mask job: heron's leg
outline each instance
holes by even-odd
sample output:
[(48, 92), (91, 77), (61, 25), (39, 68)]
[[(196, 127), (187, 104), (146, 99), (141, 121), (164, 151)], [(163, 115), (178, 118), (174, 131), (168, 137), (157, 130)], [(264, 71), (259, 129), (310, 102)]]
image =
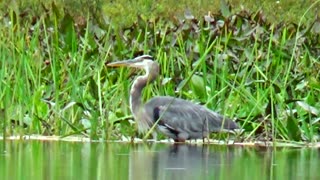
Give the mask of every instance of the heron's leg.
[[(210, 140), (208, 136), (207, 137), (203, 137), (202, 140), (203, 140), (203, 144), (209, 144), (210, 144)], [(205, 140), (207, 139), (207, 143), (206, 142)]]
[(136, 130), (133, 134), (132, 136), (131, 134), (130, 141), (132, 143), (134, 143), (135, 139), (137, 136), (137, 132)]
[(207, 138), (207, 143), (210, 144), (210, 140), (209, 136), (205, 137)]
[(155, 143), (157, 140), (157, 132), (155, 131), (152, 132), (153, 140)]
[(211, 143), (210, 142), (210, 139), (209, 134), (211, 134), (207, 132), (203, 132), (202, 136), (203, 142), (204, 145), (205, 143), (205, 139), (207, 139), (207, 144)]

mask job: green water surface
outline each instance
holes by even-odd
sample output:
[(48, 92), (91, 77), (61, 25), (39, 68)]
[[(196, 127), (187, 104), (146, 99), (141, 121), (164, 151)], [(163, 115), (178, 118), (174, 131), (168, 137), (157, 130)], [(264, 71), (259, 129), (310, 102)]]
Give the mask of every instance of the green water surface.
[(193, 179), (249, 179), (286, 179), (290, 180), (299, 179), (320, 179), (320, 173), (319, 169), (320, 165), (319, 150), (308, 148), (267, 148), (211, 145), (179, 145), (154, 143), (148, 144), (104, 143), (48, 141), (0, 141), (0, 179), (20, 180), (30, 179), (34, 180), (41, 179), (50, 180), (73, 179), (112, 179), (110, 180), (135, 179), (139, 180), (164, 179), (184, 180)]

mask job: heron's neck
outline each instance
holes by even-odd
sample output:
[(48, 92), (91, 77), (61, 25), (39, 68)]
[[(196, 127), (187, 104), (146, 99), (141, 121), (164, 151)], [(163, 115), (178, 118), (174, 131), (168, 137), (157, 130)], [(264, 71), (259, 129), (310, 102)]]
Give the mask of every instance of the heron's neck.
[(159, 73), (158, 66), (156, 63), (154, 66), (149, 69), (146, 70), (146, 74), (142, 76), (137, 77), (133, 83), (130, 93), (130, 108), (133, 115), (137, 122), (141, 124), (141, 123), (145, 124), (149, 124), (151, 122), (142, 122), (147, 118), (142, 118), (140, 117), (144, 115), (142, 113), (141, 115), (143, 108), (142, 100), (142, 92), (145, 86), (149, 84), (155, 80)]

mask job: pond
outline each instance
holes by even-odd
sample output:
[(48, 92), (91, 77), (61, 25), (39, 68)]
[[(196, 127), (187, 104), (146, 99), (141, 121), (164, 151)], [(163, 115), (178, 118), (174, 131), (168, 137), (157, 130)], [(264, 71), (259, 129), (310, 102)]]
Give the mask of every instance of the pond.
[(0, 178), (13, 180), (16, 179), (46, 179), (50, 180), (61, 179), (132, 179), (142, 180), (161, 179), (184, 179), (267, 179), (320, 179), (320, 171), (317, 169), (320, 167), (319, 150), (310, 148), (280, 148), (250, 147), (215, 145), (204, 145), (184, 144), (178, 145), (162, 143), (140, 143), (135, 144), (121, 143), (111, 143), (48, 141), (42, 141), (29, 140), (25, 141), (0, 141)]

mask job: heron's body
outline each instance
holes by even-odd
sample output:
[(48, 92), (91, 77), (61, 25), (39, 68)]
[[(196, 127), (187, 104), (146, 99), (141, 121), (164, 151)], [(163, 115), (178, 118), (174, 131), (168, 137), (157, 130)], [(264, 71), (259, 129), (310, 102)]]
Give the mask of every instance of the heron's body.
[(239, 128), (234, 122), (229, 119), (225, 118), (219, 114), (210, 110), (202, 105), (195, 104), (189, 101), (183, 99), (165, 96), (158, 96), (160, 97), (155, 97), (148, 101), (144, 106), (145, 111), (147, 116), (154, 122), (160, 118), (158, 125), (158, 130), (169, 137), (177, 141), (183, 141), (189, 139), (194, 139), (208, 137), (209, 133), (214, 132), (226, 131), (235, 129)]
[(144, 55), (131, 60), (117, 62), (108, 64), (108, 66), (126, 66), (140, 68), (144, 68), (146, 72), (146, 75), (137, 77), (131, 88), (130, 95), (130, 108), (138, 124), (139, 131), (145, 131), (152, 127), (157, 122), (157, 129), (164, 134), (178, 142), (182, 142), (188, 139), (192, 139), (205, 138), (212, 132), (231, 131), (239, 128), (237, 124), (231, 120), (201, 105), (199, 105), (183, 99), (166, 96), (160, 96), (150, 99), (144, 106), (141, 101), (141, 94), (144, 87), (149, 83), (155, 80), (159, 73), (159, 64), (152, 60), (152, 56)]

